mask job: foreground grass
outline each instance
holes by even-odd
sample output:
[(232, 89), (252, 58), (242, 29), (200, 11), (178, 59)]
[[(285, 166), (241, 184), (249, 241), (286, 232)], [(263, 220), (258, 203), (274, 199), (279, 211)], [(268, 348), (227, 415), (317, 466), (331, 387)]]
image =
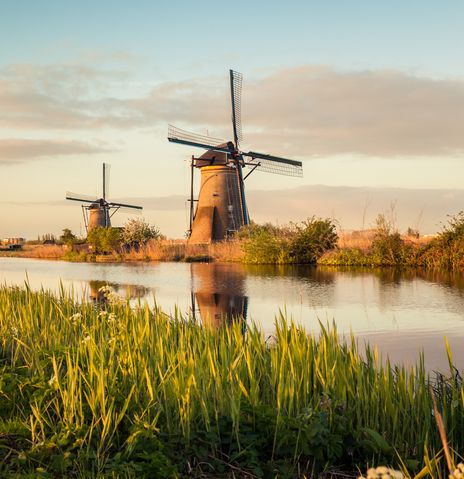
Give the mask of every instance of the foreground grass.
[(150, 310), (146, 305), (132, 310), (125, 302), (114, 301), (103, 309), (90, 303), (78, 304), (63, 290), (60, 296), (4, 287), (0, 289), (0, 477), (89, 477), (227, 477), (221, 474), (234, 473), (234, 477), (303, 477), (332, 466), (346, 471), (382, 462), (416, 471), (425, 466), (424, 473), (436, 478), (441, 464), (429, 459), (440, 455), (441, 443), (434, 422), (429, 384), (432, 384), (453, 450), (462, 450), (464, 439), (464, 387), (460, 376), (452, 367), (449, 377), (439, 375), (430, 380), (421, 362), (411, 369), (381, 363), (373, 349), (359, 350), (353, 339), (348, 345), (340, 341), (334, 326), (323, 331), (321, 337), (310, 336), (283, 318), (277, 319), (275, 337), (267, 341), (254, 325), (244, 332), (241, 322), (215, 330), (203, 328), (179, 316), (169, 317), (158, 309)]

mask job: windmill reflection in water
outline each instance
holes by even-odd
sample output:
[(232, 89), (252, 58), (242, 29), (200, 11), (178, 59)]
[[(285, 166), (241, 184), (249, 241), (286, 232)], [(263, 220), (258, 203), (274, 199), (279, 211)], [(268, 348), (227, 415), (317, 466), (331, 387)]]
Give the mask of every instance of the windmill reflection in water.
[(219, 327), (225, 324), (229, 324), (235, 321), (241, 321), (245, 331), (248, 306), (248, 298), (245, 294), (245, 281), (246, 277), (243, 270), (226, 268), (225, 266), (217, 263), (191, 263), (192, 290), (191, 297), (192, 304), (191, 308), (193, 317), (196, 320), (201, 319), (201, 325), (208, 327)]

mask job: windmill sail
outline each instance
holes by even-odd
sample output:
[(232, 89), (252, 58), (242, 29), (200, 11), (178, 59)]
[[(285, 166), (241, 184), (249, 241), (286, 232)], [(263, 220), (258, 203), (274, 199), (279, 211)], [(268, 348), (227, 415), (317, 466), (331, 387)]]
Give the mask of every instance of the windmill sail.
[(86, 195), (70, 192), (66, 192), (66, 199), (69, 200), (77, 201), (81, 202), (94, 203), (98, 201), (98, 198), (95, 196)]
[(274, 156), (255, 152), (250, 152), (242, 154), (244, 156), (252, 158), (245, 163), (258, 171), (296, 177), (303, 177), (302, 162)]
[(140, 206), (139, 206), (122, 203), (114, 202), (110, 202), (109, 205), (111, 207), (117, 207), (121, 208), (122, 207), (132, 209), (136, 209), (141, 210), (144, 208)]
[(110, 179), (111, 165), (107, 164), (108, 163), (103, 163), (103, 199), (107, 199), (109, 195), (109, 185)]
[(234, 142), (237, 149), (239, 144), (243, 139), (242, 131), (241, 116), (241, 101), (242, 83), (243, 77), (241, 73), (231, 70), (230, 71), (230, 83), (231, 93), (232, 115), (233, 132), (234, 136)]
[(208, 136), (194, 133), (178, 128), (172, 125), (168, 125), (168, 141), (193, 146), (205, 149), (229, 153), (231, 149), (220, 145), (228, 144), (226, 141)]

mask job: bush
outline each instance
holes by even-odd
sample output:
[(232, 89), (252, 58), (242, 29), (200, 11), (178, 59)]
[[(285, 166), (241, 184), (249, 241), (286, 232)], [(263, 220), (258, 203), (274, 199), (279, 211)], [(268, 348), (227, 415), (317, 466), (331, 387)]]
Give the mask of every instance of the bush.
[(316, 219), (313, 217), (299, 224), (294, 225), (294, 233), (289, 246), (290, 247), (289, 254), (292, 263), (298, 263), (311, 264), (316, 263), (317, 259), (326, 252), (333, 249), (338, 241), (338, 237), (334, 223), (328, 219)]
[(126, 223), (122, 231), (121, 238), (123, 244), (128, 247), (133, 248), (137, 248), (140, 246), (144, 245), (149, 241), (153, 239), (157, 240), (162, 238), (162, 235), (156, 226), (152, 226), (143, 219), (133, 219)]
[(462, 211), (456, 215), (451, 217), (447, 226), (445, 226), (441, 234), (422, 249), (419, 260), (420, 266), (432, 269), (443, 269), (453, 271), (464, 271), (464, 212)]
[(87, 238), (87, 243), (91, 245), (95, 253), (100, 254), (108, 254), (118, 250), (121, 245), (121, 232), (119, 228), (114, 228), (96, 227), (89, 232)]
[(314, 264), (321, 255), (327, 251), (334, 248), (338, 238), (334, 225), (330, 219), (317, 219), (313, 217), (299, 223), (293, 223), (288, 226), (279, 227), (269, 224), (260, 225), (252, 224), (242, 229), (238, 234), (243, 243), (242, 247), (245, 254), (244, 262), (259, 264)]

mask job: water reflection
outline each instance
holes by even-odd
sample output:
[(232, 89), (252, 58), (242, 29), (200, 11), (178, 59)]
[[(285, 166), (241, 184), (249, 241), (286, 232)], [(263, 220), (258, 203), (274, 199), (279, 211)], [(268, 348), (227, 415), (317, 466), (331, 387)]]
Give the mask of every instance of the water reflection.
[(107, 302), (108, 296), (108, 291), (111, 290), (124, 298), (131, 300), (142, 299), (146, 297), (150, 294), (150, 288), (141, 285), (129, 284), (123, 284), (101, 280), (87, 280), (88, 288), (88, 295), (91, 300), (95, 302), (103, 303)]
[(225, 265), (213, 263), (191, 263), (192, 287), (192, 309), (195, 319), (197, 312), (199, 312), (202, 324), (213, 327), (217, 327), (225, 323), (229, 323), (234, 320), (239, 320), (246, 324), (248, 305), (248, 298), (245, 294), (245, 287), (246, 275), (241, 268), (230, 269)]
[(443, 337), (448, 337), (456, 362), (464, 368), (464, 276), (449, 273), (411, 270), (400, 271), (393, 269), (365, 269), (294, 266), (265, 266), (229, 264), (146, 263), (124, 264), (104, 264), (72, 263), (14, 258), (0, 258), (0, 283), (22, 285), (26, 278), (31, 289), (49, 288), (58, 292), (60, 281), (66, 289), (73, 288), (78, 298), (91, 296), (95, 301), (100, 300), (99, 288), (108, 285), (122, 297), (129, 297), (134, 305), (139, 299), (153, 305), (155, 301), (162, 310), (172, 315), (176, 310), (188, 315), (192, 310), (203, 324), (214, 326), (230, 322), (233, 317), (244, 316), (243, 324), (253, 321), (268, 335), (273, 333), (275, 316), (281, 311), (308, 331), (317, 334), (320, 330), (320, 323), (335, 321), (340, 334), (352, 333), (361, 341), (368, 340), (394, 361), (415, 361), (420, 351), (425, 350), (426, 363), (430, 369), (440, 367), (446, 369), (447, 360)]

